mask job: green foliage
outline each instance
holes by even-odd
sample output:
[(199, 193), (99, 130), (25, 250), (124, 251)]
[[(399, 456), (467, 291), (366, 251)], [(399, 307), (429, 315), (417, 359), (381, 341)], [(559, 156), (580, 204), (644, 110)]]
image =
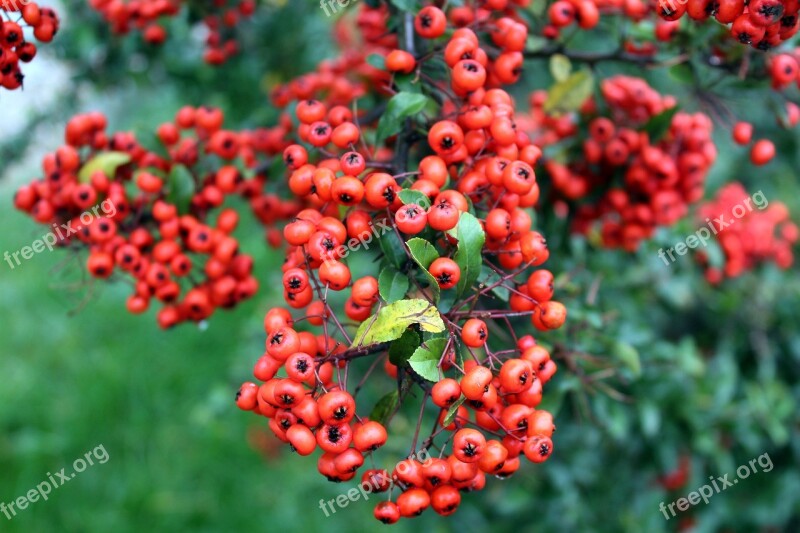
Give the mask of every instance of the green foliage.
[(471, 213), (465, 212), (460, 215), (459, 221), (455, 229), (455, 236), (458, 240), (457, 250), (454, 256), (454, 260), (459, 266), (461, 274), (457, 288), (457, 294), (461, 295), (471, 288), (480, 275), (482, 266), (482, 252), (486, 237), (480, 222)]
[(433, 382), (439, 381), (439, 371), (438, 364), (443, 354), (448, 341), (447, 338), (438, 337), (427, 340), (415, 351), (408, 361), (411, 367), (418, 375), (427, 380)]
[(195, 180), (190, 170), (183, 165), (174, 165), (167, 180), (167, 201), (176, 205), (180, 214), (184, 214), (188, 212), (192, 196), (195, 192)]
[(386, 424), (392, 413), (394, 413), (399, 404), (399, 394), (398, 390), (393, 390), (380, 399), (376, 404), (370, 413), (369, 418), (371, 420)]
[(440, 294), (440, 289), (438, 283), (428, 269), (433, 261), (439, 257), (439, 255), (434, 246), (429, 242), (421, 238), (412, 238), (407, 243), (409, 250), (413, 259), (421, 269), (422, 275), (428, 283), (428, 289), (432, 292), (434, 302), (438, 302)]
[(421, 338), (418, 332), (412, 329), (407, 329), (399, 339), (391, 343), (389, 350), (389, 359), (391, 363), (399, 367), (404, 366), (406, 362), (421, 344)]
[(379, 283), (379, 290), (381, 298), (388, 303), (392, 303), (402, 299), (406, 294), (409, 288), (410, 283), (407, 275), (397, 270), (390, 266), (386, 266), (381, 272), (378, 279)]
[(378, 124), (375, 143), (380, 144), (383, 140), (396, 134), (401, 131), (405, 119), (413, 116), (421, 112), (426, 106), (429, 100), (427, 96), (417, 93), (403, 92), (399, 92), (390, 99), (385, 112), (381, 117)]
[[(800, 514), (800, 332), (797, 327), (800, 280), (797, 267), (783, 272), (767, 266), (712, 288), (689, 257), (667, 267), (655, 256), (659, 246), (670, 246), (697, 228), (691, 220), (661, 232), (636, 255), (600, 250), (580, 239), (568, 238), (567, 221), (543, 214), (536, 219), (553, 252), (545, 267), (560, 274), (557, 284), (571, 315), (563, 331), (543, 337), (560, 368), (547, 387), (543, 407), (553, 410), (558, 428), (554, 456), (542, 467), (523, 466), (512, 483), (490, 483), (481, 495), (464, 494), (462, 508), (446, 522), (433, 513), (393, 526), (395, 530), (675, 532), (679, 518), (694, 517), (697, 531), (792, 531)], [(261, 314), (279, 296), (281, 255), (264, 247), (262, 231), (245, 215), (236, 235), (255, 257), (261, 289), (259, 296), (232, 311), (215, 313), (206, 329), (187, 327), (165, 333), (153, 331), (153, 309), (144, 318), (119, 312), (130, 287), (87, 282), (78, 274), (84, 258), (66, 250), (38, 256), (0, 276), (0, 294), (12, 306), (1, 323), (0, 392), (0, 501), (10, 502), (101, 442), (109, 450), (109, 464), (93, 467), (3, 525), (3, 531), (218, 531), (272, 528), (283, 531), (387, 531), (372, 520), (370, 503), (354, 503), (328, 518), (316, 508), (318, 499), (334, 499), (352, 485), (330, 484), (285, 449), (278, 450), (263, 420), (234, 411), (231, 394), (263, 349)], [(178, 20), (170, 22), (170, 46), (146, 47), (135, 37), (116, 39), (82, 1), (70, 3), (70, 24), (64, 24), (50, 52), (70, 68), (70, 80), (53, 101), (41, 99), (20, 132), (0, 138), (0, 193), (8, 201), (17, 185), (40, 172), (41, 144), (31, 140), (49, 133), (54, 147), (70, 113), (100, 108), (107, 112), (112, 128), (134, 129), (144, 147), (164, 153), (156, 136), (143, 136), (185, 104), (222, 105), (228, 125), (260, 126), (277, 115), (265, 102), (270, 85), (311, 69), (318, 59), (331, 55), (326, 20), (314, 3), (269, 4), (243, 36), (241, 54), (218, 70), (201, 64), (199, 47), (185, 47), (190, 32)], [(718, 82), (711, 97), (755, 124), (760, 136), (777, 139), (778, 159), (762, 171), (748, 173), (747, 152), (732, 145), (726, 128), (716, 128), (720, 157), (708, 183), (710, 193), (734, 177), (786, 204), (794, 214), (800, 209), (800, 139), (778, 129), (766, 103), (769, 99), (752, 80)], [(681, 110), (694, 111), (705, 105), (716, 76), (704, 62), (702, 41), (681, 43), (695, 60), (658, 71), (616, 63), (594, 64), (592, 76), (560, 59), (531, 61), (515, 93), (522, 108), (530, 88), (546, 88), (548, 67), (559, 83), (550, 90), (548, 109), (573, 110), (596, 81), (621, 72), (644, 77), (659, 90), (679, 96)], [(408, 258), (395, 232), (378, 238), (386, 265), (379, 277), (381, 297), (391, 304), (403, 302), (416, 275), (440, 301), (438, 287), (426, 269), (438, 254), (432, 243), (420, 238), (408, 245), (418, 267), (406, 271)], [(393, 337), (388, 355), (394, 364), (406, 362), (423, 378), (437, 380), (432, 360), (444, 350), (441, 339), (422, 339), (409, 316), (400, 331), (387, 319), (370, 340)], [(775, 469), (755, 475), (667, 522), (658, 508), (768, 452)], [(0, 210), (0, 248), (14, 252), (41, 232), (6, 202)], [(377, 420), (398, 407), (399, 391), (379, 396), (398, 384), (377, 372), (358, 395)], [(689, 458), (692, 471), (684, 488), (667, 492), (657, 478), (675, 469), (682, 455)], [(570, 43), (584, 50), (600, 50), (612, 28), (604, 25), (598, 33), (579, 32)], [(393, 430), (413, 433), (417, 406), (400, 406)], [(529, 321), (521, 317), (494, 337), (532, 333)], [(191, 176), (179, 170), (180, 178), (166, 177), (170, 191), (195, 187)], [(666, 113), (645, 126), (653, 139), (663, 136)], [(479, 265), (474, 283), (494, 284), (499, 276)], [(350, 267), (376, 275), (376, 264), (351, 257)], [(545, 13), (546, 2), (531, 3), (532, 15)], [(26, 97), (39, 94), (30, 77), (26, 82)], [(368, 368), (368, 358), (357, 361), (354, 376)], [(432, 307), (422, 299), (426, 321), (433, 321)], [(718, 246), (707, 248), (712, 262), (720, 260)], [(510, 291), (499, 286), (492, 294), (506, 300)], [(370, 64), (383, 69), (382, 61), (371, 55)], [(530, 45), (550, 44), (531, 35)], [(445, 423), (455, 417), (456, 405), (447, 412)], [(404, 203), (415, 197), (401, 192)]]

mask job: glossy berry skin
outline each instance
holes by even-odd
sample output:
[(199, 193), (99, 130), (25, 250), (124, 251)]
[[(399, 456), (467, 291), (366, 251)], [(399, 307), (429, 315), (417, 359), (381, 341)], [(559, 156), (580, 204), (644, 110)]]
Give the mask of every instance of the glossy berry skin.
[(474, 348), (479, 348), (484, 346), (488, 337), (488, 329), (485, 322), (479, 319), (472, 318), (466, 321), (462, 329), (462, 341), (468, 346)]
[(754, 143), (751, 149), (750, 157), (753, 164), (759, 166), (769, 163), (775, 156), (776, 152), (774, 144), (770, 140), (762, 139)]
[(461, 274), (460, 269), (453, 259), (445, 258), (437, 258), (430, 266), (428, 270), (436, 280), (440, 288), (444, 290), (450, 289), (456, 286), (460, 280)]
[(465, 463), (472, 463), (476, 462), (480, 459), (486, 448), (486, 441), (484, 436), (477, 430), (467, 428), (459, 430), (454, 436), (453, 441), (454, 456), (459, 460)]
[(333, 425), (346, 424), (352, 419), (355, 414), (355, 402), (350, 394), (344, 391), (332, 391), (320, 397), (317, 402), (320, 416), (324, 423)]
[(401, 518), (400, 509), (396, 503), (389, 501), (382, 501), (377, 504), (374, 510), (374, 515), (376, 519), (385, 524), (394, 524)]

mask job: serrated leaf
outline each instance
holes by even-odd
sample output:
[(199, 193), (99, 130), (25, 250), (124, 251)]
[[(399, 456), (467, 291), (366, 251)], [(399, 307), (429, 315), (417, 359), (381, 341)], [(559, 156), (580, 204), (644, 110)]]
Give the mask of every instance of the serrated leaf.
[(381, 398), (375, 405), (370, 413), (369, 418), (370, 420), (378, 422), (384, 425), (388, 422), (388, 419), (396, 409), (399, 403), (399, 394), (398, 390), (394, 390)]
[(548, 113), (566, 113), (578, 110), (592, 94), (594, 85), (594, 78), (589, 70), (584, 69), (573, 73), (565, 81), (555, 83), (548, 92), (547, 98), (544, 104), (544, 111)]
[(439, 302), (440, 290), (438, 283), (428, 269), (433, 261), (439, 257), (439, 254), (431, 243), (424, 239), (418, 237), (408, 240), (407, 245), (413, 259), (421, 269), (424, 276), (429, 283), (432, 294), (435, 302)]
[(388, 303), (392, 303), (404, 298), (409, 288), (410, 283), (407, 275), (392, 267), (386, 267), (381, 272), (378, 279), (379, 285), (379, 290), (381, 298)]
[(430, 206), (430, 200), (427, 195), (420, 191), (408, 189), (403, 189), (405, 190), (400, 191), (398, 195), (403, 203), (404, 204), (416, 204), (426, 209)]
[(95, 172), (100, 171), (110, 179), (113, 179), (118, 168), (131, 162), (131, 157), (127, 152), (111, 151), (107, 152), (101, 152), (85, 163), (78, 173), (78, 177), (79, 181), (84, 183), (89, 181), (91, 177)]
[(189, 169), (184, 166), (179, 164), (173, 166), (167, 181), (168, 189), (166, 199), (169, 203), (173, 203), (177, 208), (179, 213), (184, 214), (188, 212), (192, 197), (195, 192), (195, 181)]
[(433, 333), (444, 331), (445, 325), (436, 307), (426, 300), (422, 299), (406, 299), (385, 306), (361, 324), (355, 334), (352, 347), (366, 346), (399, 339), (408, 327), (415, 324), (419, 326), (420, 330)]
[(391, 343), (389, 350), (389, 359), (392, 364), (399, 367), (404, 365), (420, 345), (422, 340), (419, 334), (412, 329), (407, 329), (399, 339)]
[(414, 354), (408, 360), (410, 366), (418, 375), (429, 381), (435, 382), (439, 382), (439, 370), (438, 365), (447, 343), (447, 339), (439, 337), (426, 341), (426, 343), (415, 350)]
[(375, 144), (379, 144), (387, 138), (398, 133), (402, 128), (404, 120), (422, 111), (426, 106), (428, 102), (428, 97), (422, 94), (407, 92), (399, 92), (389, 101), (385, 112), (381, 117), (377, 127)]
[(672, 123), (672, 119), (678, 111), (678, 106), (674, 106), (674, 107), (650, 118), (644, 126), (644, 130), (648, 135), (651, 143), (655, 143), (660, 140), (669, 130)]
[(455, 235), (458, 240), (457, 250), (453, 258), (461, 270), (461, 276), (457, 288), (457, 294), (461, 295), (475, 283), (480, 275), (482, 267), (482, 251), (485, 241), (485, 233), (478, 219), (468, 212), (463, 212), (460, 217), (456, 229)]
[(568, 57), (562, 54), (555, 54), (550, 58), (549, 67), (550, 71), (554, 79), (558, 82), (563, 82), (567, 80), (572, 70), (572, 66)]
[(366, 58), (366, 62), (370, 65), (376, 68), (381, 70), (385, 70), (385, 59), (383, 55), (377, 54), (371, 54)]
[(622, 341), (617, 341), (614, 345), (614, 354), (618, 360), (626, 366), (632, 372), (635, 377), (639, 377), (641, 374), (641, 363), (638, 350), (630, 344)]
[(448, 410), (442, 423), (442, 427), (445, 427), (449, 425), (455, 420), (459, 407), (466, 401), (466, 397), (462, 395), (457, 401), (452, 404)]

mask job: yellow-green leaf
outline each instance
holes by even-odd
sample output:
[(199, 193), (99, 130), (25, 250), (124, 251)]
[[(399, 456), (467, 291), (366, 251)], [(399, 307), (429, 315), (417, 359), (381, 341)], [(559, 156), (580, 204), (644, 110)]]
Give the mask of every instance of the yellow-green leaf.
[(406, 299), (388, 305), (362, 323), (356, 332), (352, 345), (353, 347), (366, 346), (395, 340), (401, 337), (408, 327), (415, 324), (424, 332), (437, 333), (445, 330), (445, 325), (436, 307), (426, 300), (422, 299)]
[(117, 169), (131, 161), (131, 157), (127, 152), (111, 151), (99, 153), (83, 165), (78, 174), (79, 181), (84, 182), (88, 182), (93, 174), (98, 171), (102, 171), (108, 178), (113, 179)]
[(572, 70), (572, 66), (568, 57), (562, 54), (556, 54), (551, 57), (549, 65), (550, 71), (552, 75), (557, 82), (563, 82), (567, 80)]
[(544, 111), (548, 113), (566, 113), (578, 110), (592, 94), (594, 84), (594, 80), (590, 71), (584, 69), (573, 73), (564, 81), (558, 82), (551, 87), (544, 105)]

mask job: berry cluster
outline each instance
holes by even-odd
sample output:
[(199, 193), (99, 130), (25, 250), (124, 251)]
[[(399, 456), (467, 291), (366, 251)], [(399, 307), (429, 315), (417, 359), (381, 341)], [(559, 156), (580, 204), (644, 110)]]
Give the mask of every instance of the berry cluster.
[[(561, 29), (577, 23), (580, 28), (587, 30), (596, 27), (600, 19), (600, 8), (619, 7), (621, 6), (608, 6), (609, 2), (594, 0), (558, 0), (549, 5), (548, 11), (549, 25), (544, 28), (543, 32), (543, 36), (553, 39), (557, 38), (560, 34)], [(625, 5), (638, 6), (640, 2), (627, 2)]]
[(724, 0), (659, 0), (657, 9), (660, 16), (666, 20), (676, 21), (686, 14), (695, 21), (704, 21), (713, 16), (717, 22), (726, 25), (730, 24), (730, 34), (740, 42), (761, 50), (771, 49), (792, 38), (800, 28), (798, 17), (799, 3), (795, 0)]
[(37, 53), (36, 45), (26, 40), (24, 31), (26, 27), (32, 28), (34, 37), (40, 42), (49, 43), (57, 33), (59, 26), (59, 20), (57, 14), (51, 8), (42, 8), (35, 2), (28, 0), (0, 0), (0, 87), (10, 90), (15, 90), (23, 86), (24, 76), (21, 69), (21, 63), (28, 63), (34, 59)]
[[(544, 164), (556, 193), (575, 206), (574, 230), (586, 234), (600, 221), (601, 240), (605, 246), (635, 250), (643, 239), (651, 237), (656, 227), (671, 225), (687, 214), (689, 205), (702, 198), (706, 174), (716, 158), (717, 152), (711, 137), (713, 123), (705, 114), (676, 113), (667, 119), (669, 126), (661, 138), (651, 138), (646, 128), (650, 120), (670, 112), (675, 104), (674, 98), (662, 96), (640, 79), (626, 76), (617, 76), (602, 81), (601, 92), (608, 111), (602, 115), (594, 101), (587, 102), (582, 108), (581, 121), (588, 129), (589, 136), (580, 144), (580, 151), (567, 165), (550, 158)], [(578, 133), (578, 125), (563, 117), (543, 125), (557, 126), (556, 133), (541, 133), (543, 140), (549, 143)], [(543, 99), (534, 97), (534, 121), (543, 115), (540, 106)]]
[[(297, 141), (283, 151), (290, 191), (305, 207), (283, 230), (287, 247), (283, 273), (285, 307), (272, 308), (265, 316), (266, 350), (254, 367), (255, 382), (244, 383), (236, 396), (238, 407), (267, 417), (273, 433), (303, 456), (320, 449), (318, 471), (332, 481), (353, 480), (369, 456), (386, 443), (392, 419), (412, 397), (409, 389), (416, 385), (424, 394), (410, 457), (385, 470), (372, 468), (363, 473), (362, 481), (395, 495), (375, 507), (375, 518), (387, 523), (418, 515), (428, 507), (445, 516), (457, 510), (462, 492), (484, 488), (487, 475), (507, 477), (519, 469), (522, 455), (538, 464), (552, 454), (553, 416), (539, 407), (544, 386), (558, 369), (549, 352), (529, 335), (518, 338), (515, 331), (526, 322), (542, 332), (560, 328), (566, 319), (566, 307), (554, 299), (554, 275), (540, 266), (550, 257), (543, 235), (533, 229), (530, 209), (538, 202), (539, 189), (534, 168), (542, 152), (515, 124), (514, 100), (498, 86), (518, 80), (527, 30), (521, 23), (502, 17), (483, 27), (457, 29), (425, 56), (392, 46), (398, 39), (375, 40), (386, 20), (382, 10), (363, 6), (358, 20), (372, 42), (371, 51), (383, 49), (385, 72), (364, 64), (363, 54), (351, 53), (273, 91), (273, 102), (285, 106), (296, 99)], [(367, 90), (393, 104), (426, 99), (397, 91), (397, 81), (413, 72), (425, 92), (435, 95), (424, 115), (407, 118), (424, 124), (424, 136), (410, 128), (370, 145), (381, 129), (380, 113), (368, 110), (355, 115), (350, 104)], [(352, 377), (360, 372), (362, 384), (381, 365), (395, 387), (375, 408), (364, 410)], [(441, 9), (429, 5), (418, 12), (413, 25), (416, 38), (438, 44), (448, 31), (448, 18)], [(437, 449), (439, 457), (420, 462), (420, 450)], [(370, 259), (382, 265), (371, 273), (358, 273)], [(419, 436), (424, 418), (435, 426), (426, 438)], [(368, 356), (374, 362), (367, 368), (359, 363)], [(480, 29), (491, 44), (481, 45)]]
[(58, 245), (90, 249), (86, 266), (92, 277), (106, 279), (116, 272), (132, 277), (134, 290), (126, 305), (131, 313), (143, 313), (154, 299), (164, 305), (158, 314), (158, 324), (165, 328), (187, 320), (203, 321), (218, 307), (228, 308), (256, 293), (258, 283), (252, 276), (252, 258), (239, 252), (238, 241), (232, 235), (240, 217), (234, 209), (221, 209), (226, 196), (236, 194), (248, 198), (257, 217), (266, 225), (293, 216), (301, 207), (295, 203), (280, 201), (275, 195), (264, 193), (265, 177), (253, 171), (259, 154), (281, 152), (285, 129), (235, 132), (222, 129), (223, 115), (219, 109), (185, 107), (178, 112), (175, 121), (161, 125), (150, 147), (144, 147), (133, 133), (106, 134), (106, 118), (100, 113), (81, 114), (68, 121), (65, 133), (66, 144), (43, 159), (44, 177), (18, 189), (14, 204), (37, 221), (58, 230)]
[(779, 268), (786, 269), (792, 266), (794, 260), (792, 246), (797, 243), (800, 233), (797, 226), (790, 219), (787, 207), (781, 202), (771, 202), (767, 205), (762, 204), (760, 209), (753, 209), (750, 203), (750, 197), (742, 184), (736, 182), (725, 185), (714, 199), (702, 205), (698, 210), (698, 219), (707, 221), (718, 218), (722, 214), (733, 213), (735, 218), (729, 217), (728, 225), (724, 227), (715, 227), (715, 234), (724, 255), (724, 265), (712, 265), (707, 253), (703, 251), (698, 252), (697, 260), (706, 267), (706, 279), (712, 283), (718, 283), (724, 279), (736, 277), (764, 262), (773, 261)]
[[(147, 43), (158, 45), (163, 43), (167, 37), (167, 30), (162, 24), (161, 20), (166, 17), (174, 17), (180, 14), (182, 9), (194, 10), (198, 8), (184, 0), (90, 0), (90, 5), (101, 14), (110, 24), (115, 33), (126, 34), (133, 30), (139, 30)], [(256, 0), (213, 0), (198, 16), (202, 15), (202, 19), (208, 31), (204, 60), (211, 65), (219, 65), (238, 52), (238, 46), (233, 33), (235, 27), (243, 18), (249, 18), (256, 10)]]

